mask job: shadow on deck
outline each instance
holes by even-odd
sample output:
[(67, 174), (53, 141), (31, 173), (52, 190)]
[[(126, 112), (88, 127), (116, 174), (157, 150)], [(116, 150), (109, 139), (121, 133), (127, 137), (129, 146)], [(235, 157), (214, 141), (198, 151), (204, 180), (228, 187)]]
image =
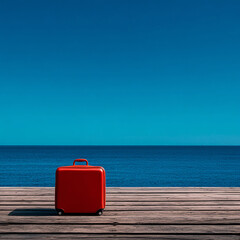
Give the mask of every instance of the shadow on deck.
[[(22, 208), (18, 208), (16, 209), (15, 209), (8, 214), (8, 216), (58, 216), (56, 210), (53, 208), (45, 208), (47, 209), (41, 208), (30, 208), (26, 209)], [(87, 213), (89, 214), (83, 213), (71, 213), (66, 214), (65, 212), (64, 216), (96, 216), (96, 214), (92, 213)]]

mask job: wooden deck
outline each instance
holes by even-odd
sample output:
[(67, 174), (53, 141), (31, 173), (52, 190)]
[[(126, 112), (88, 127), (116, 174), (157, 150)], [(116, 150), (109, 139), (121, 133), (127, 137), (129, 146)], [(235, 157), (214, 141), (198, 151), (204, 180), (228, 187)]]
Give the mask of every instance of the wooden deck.
[(34, 188), (30, 187), (18, 188), (2, 187), (0, 190), (0, 239), (23, 239), (42, 238), (49, 239), (62, 238), (71, 239), (80, 237), (86, 239), (159, 239), (240, 239), (240, 188), (142, 188), (107, 188), (107, 206), (102, 216), (83, 216), (77, 215), (61, 216), (57, 216), (54, 207), (54, 188)]

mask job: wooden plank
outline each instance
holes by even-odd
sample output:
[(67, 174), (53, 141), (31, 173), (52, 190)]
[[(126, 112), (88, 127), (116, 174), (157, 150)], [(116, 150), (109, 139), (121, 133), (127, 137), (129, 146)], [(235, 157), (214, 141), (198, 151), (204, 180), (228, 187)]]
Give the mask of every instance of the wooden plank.
[[(126, 205), (122, 206), (114, 205), (107, 205), (105, 209), (107, 211), (130, 211), (128, 210), (135, 211), (140, 211), (138, 210), (145, 211), (240, 211), (240, 205), (227, 205), (221, 206), (223, 205), (207, 206), (202, 206), (196, 205), (198, 206), (182, 206), (184, 205), (176, 206), (172, 206), (166, 205), (168, 206), (147, 206), (149, 205), (141, 206), (132, 206)], [(17, 210), (25, 209), (26, 210), (31, 209), (29, 210), (34, 209), (34, 208), (33, 206), (25, 205), (27, 206), (16, 205), (18, 206), (9, 206), (3, 205), (5, 206), (0, 206), (0, 211), (4, 211), (8, 210), (10, 211), (14, 209)], [(39, 206), (35, 206), (35, 209), (38, 208), (39, 210), (49, 208), (55, 209), (53, 204), (51, 205)]]
[(138, 225), (153, 224), (168, 224), (175, 225), (180, 224), (197, 225), (201, 225), (220, 224), (223, 228), (227, 228), (229, 224), (236, 224), (240, 225), (240, 215), (222, 214), (223, 213), (203, 215), (196, 212), (192, 212), (187, 214), (179, 213), (164, 213), (160, 215), (162, 216), (152, 214), (152, 216), (142, 215), (135, 216), (133, 215), (113, 215), (109, 216), (104, 213), (104, 215), (100, 217), (92, 216), (82, 216), (78, 215), (64, 216), (62, 217), (56, 216), (55, 212), (51, 211), (46, 212), (42, 211), (41, 212), (33, 211), (28, 213), (24, 212), (20, 212), (17, 216), (5, 215), (0, 215), (0, 224), (32, 224), (37, 227), (37, 224), (102, 224), (109, 224), (113, 225), (126, 224)]
[(94, 236), (97, 238), (128, 239), (137, 239), (141, 238), (146, 239), (158, 239), (163, 237), (167, 239), (202, 239), (234, 239), (240, 239), (240, 188), (126, 188), (107, 188), (107, 206), (103, 216), (99, 217), (93, 216), (73, 215), (57, 216), (54, 207), (54, 188), (37, 188), (33, 187), (29, 188), (9, 188), (0, 188), (0, 239), (3, 235), (13, 239), (20, 238), (34, 238), (32, 236), (55, 239), (61, 237), (66, 239), (82, 237), (88, 239)]
[[(240, 201), (240, 194), (235, 195), (221, 194), (204, 194), (200, 195), (192, 194), (174, 194), (170, 195), (166, 194), (158, 195), (136, 195), (121, 194), (117, 195), (107, 195), (107, 201), (118, 201), (118, 202), (122, 201), (126, 202), (127, 201), (133, 201), (137, 202), (142, 201), (148, 201), (152, 202), (157, 201), (170, 201), (168, 200), (175, 201), (197, 201), (202, 200), (206, 201), (213, 200), (229, 200)], [(0, 196), (0, 202), (3, 201), (26, 201), (24, 200), (31, 201), (55, 201), (54, 196)]]
[[(167, 211), (145, 211), (141, 210), (137, 211), (132, 210), (134, 211), (128, 210), (130, 211), (104, 211), (104, 218), (105, 216), (126, 217), (145, 217), (149, 216), (160, 217), (164, 217), (168, 215), (174, 216), (179, 215), (191, 216), (193, 215), (203, 217), (214, 216), (223, 217), (231, 215), (236, 217), (240, 216), (240, 211), (219, 211)], [(0, 211), (0, 216), (6, 215), (19, 216), (41, 216), (42, 214), (45, 216), (49, 216), (56, 215), (55, 211), (53, 208), (43, 212), (45, 211), (29, 210), (18, 210), (11, 213), (13, 211)], [(81, 214), (78, 215), (81, 216)]]
[(110, 224), (102, 225), (97, 225), (91, 224), (85, 225), (73, 224), (69, 225), (59, 224), (52, 225), (48, 224), (38, 224), (37, 227), (33, 224), (4, 224), (4, 226), (0, 226), (0, 233), (63, 233), (75, 233), (88, 234), (93, 233), (98, 234), (104, 233), (127, 234), (125, 233), (146, 234), (193, 234), (201, 234), (205, 233), (210, 234), (240, 234), (240, 225), (228, 225), (224, 228), (220, 225), (150, 225), (108, 225)]
[(222, 191), (220, 192), (229, 191), (240, 191), (240, 187), (107, 187), (107, 190), (112, 191), (133, 191), (131, 190), (138, 191), (153, 191), (153, 190), (170, 192), (173, 191), (187, 192), (204, 191), (202, 192), (209, 191)]
[[(195, 196), (208, 195), (216, 194), (217, 195), (224, 195), (231, 196), (233, 195), (240, 196), (240, 192), (214, 192), (208, 193), (210, 192), (194, 192), (196, 193), (180, 192), (179, 193), (175, 192), (170, 193), (164, 192), (151, 192), (143, 193), (145, 192), (137, 193), (133, 192), (127, 193), (122, 192), (124, 193), (107, 193), (107, 196), (114, 196), (119, 195), (121, 194), (131, 196), (131, 195), (138, 196), (161, 196), (165, 195), (172, 196), (181, 194), (183, 195), (194, 194)], [(3, 193), (3, 192), (0, 193), (0, 197), (7, 196), (45, 196), (54, 197), (55, 195), (54, 193), (44, 192), (46, 191), (34, 192), (24, 192), (20, 191), (20, 192)]]
[(9, 233), (11, 234), (4, 234), (0, 235), (0, 239), (53, 239), (51, 240), (58, 239), (79, 239), (79, 238), (87, 240), (92, 239), (111, 239), (118, 240), (129, 239), (133, 240), (146, 239), (150, 239), (181, 240), (239, 240), (239, 235), (232, 235), (234, 234), (226, 235), (213, 235), (209, 234), (201, 235), (197, 234), (179, 235), (181, 234), (175, 235), (157, 234), (153, 235), (147, 234), (143, 235), (135, 234), (120, 234), (122, 235), (116, 234), (70, 234), (72, 233), (66, 234), (15, 234)]
[[(217, 200), (201, 201), (203, 200), (195, 201), (171, 201), (171, 199), (168, 201), (157, 201), (153, 202), (149, 201), (143, 202), (136, 202), (132, 201), (128, 202), (120, 201), (122, 202), (112, 201), (108, 201), (105, 206), (238, 206), (240, 205), (240, 201), (228, 200)], [(54, 201), (32, 201), (24, 200), (26, 201), (19, 200), (21, 201), (0, 201), (0, 209), (2, 209), (2, 207), (10, 207), (15, 208), (23, 206), (27, 206), (32, 207), (36, 206), (41, 207), (54, 207)]]
[[(228, 192), (214, 191), (212, 192), (169, 192), (123, 192), (110, 192), (106, 194), (109, 196), (113, 196), (121, 194), (128, 195), (130, 196), (133, 195), (143, 196), (141, 195), (150, 196), (159, 196), (166, 195), (172, 196), (182, 194), (182, 195), (193, 194), (197, 196), (204, 195), (216, 194), (217, 195), (226, 195), (230, 196), (235, 195), (240, 195), (240, 192)], [(43, 191), (9, 191), (1, 191), (0, 193), (0, 197), (5, 196), (51, 196), (51, 197), (55, 196), (55, 192), (42, 190)]]

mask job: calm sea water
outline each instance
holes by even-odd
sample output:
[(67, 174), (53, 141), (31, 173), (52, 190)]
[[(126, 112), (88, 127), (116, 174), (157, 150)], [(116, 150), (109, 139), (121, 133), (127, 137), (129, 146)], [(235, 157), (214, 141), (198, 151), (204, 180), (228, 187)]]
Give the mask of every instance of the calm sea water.
[(106, 169), (107, 186), (225, 186), (240, 187), (240, 147), (226, 146), (197, 147), (189, 146), (90, 146), (0, 146), (0, 186), (54, 186), (55, 182), (55, 171), (57, 167), (72, 165), (74, 158), (84, 158), (88, 159), (90, 165), (102, 166)]

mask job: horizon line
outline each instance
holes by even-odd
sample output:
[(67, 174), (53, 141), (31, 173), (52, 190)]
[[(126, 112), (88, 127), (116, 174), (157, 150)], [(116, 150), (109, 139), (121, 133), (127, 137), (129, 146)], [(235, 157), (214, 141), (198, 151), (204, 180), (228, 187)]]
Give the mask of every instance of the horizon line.
[(132, 144), (117, 144), (111, 145), (103, 144), (105, 145), (99, 144), (100, 145), (94, 144), (87, 145), (79, 144), (39, 144), (32, 144), (34, 145), (28, 144), (0, 144), (0, 147), (4, 146), (9, 147), (14, 146), (12, 147), (21, 146), (43, 146), (57, 146), (55, 147), (62, 146), (67, 146), (71, 147), (76, 146), (76, 147), (80, 146), (87, 147), (105, 147), (110, 146), (115, 147), (128, 146), (143, 147), (147, 146), (152, 147), (150, 146), (163, 147), (203, 147), (214, 146), (218, 147), (219, 146), (224, 147), (222, 146), (236, 147), (240, 147), (240, 143), (239, 145), (233, 144), (232, 145), (228, 144), (197, 144), (193, 145), (189, 144), (181, 144), (177, 145), (171, 144), (168, 145), (164, 144), (151, 144), (153, 145), (147, 144), (141, 144), (136, 145)]

